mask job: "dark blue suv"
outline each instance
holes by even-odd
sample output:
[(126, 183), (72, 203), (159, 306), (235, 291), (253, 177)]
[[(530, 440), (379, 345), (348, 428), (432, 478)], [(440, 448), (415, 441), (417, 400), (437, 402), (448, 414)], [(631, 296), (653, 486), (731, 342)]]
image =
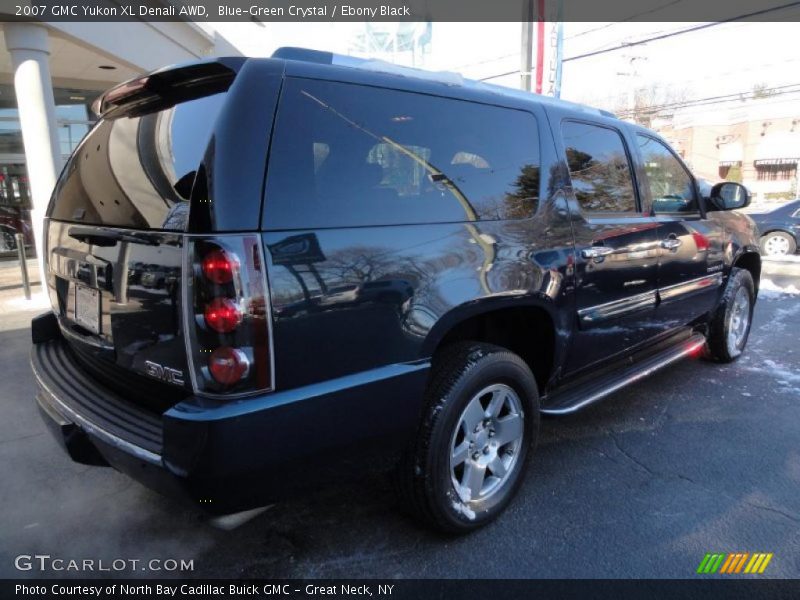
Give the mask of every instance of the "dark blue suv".
[(165, 69), (110, 89), (95, 105), (100, 119), (73, 154), (58, 181), (46, 219), (47, 286), (53, 311), (34, 320), (32, 365), (40, 386), (37, 402), (60, 442), (76, 462), (111, 465), (148, 485), (222, 514), (250, 508), (361, 469), (395, 464), (403, 504), (440, 530), (466, 531), (484, 524), (503, 510), (519, 486), (535, 446), (540, 414), (569, 414), (681, 358), (703, 354), (722, 363), (738, 358), (747, 341), (760, 273), (758, 242), (752, 220), (732, 210), (750, 202), (746, 189), (735, 183), (719, 184), (704, 198), (687, 166), (657, 134), (598, 110), (513, 90), (367, 61), (342, 67), (339, 56), (284, 48), (271, 59), (214, 59)]

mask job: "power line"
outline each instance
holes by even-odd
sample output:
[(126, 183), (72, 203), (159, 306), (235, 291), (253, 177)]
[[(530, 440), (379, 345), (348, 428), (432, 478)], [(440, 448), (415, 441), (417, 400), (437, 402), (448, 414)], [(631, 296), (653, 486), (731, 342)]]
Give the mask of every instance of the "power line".
[(507, 58), (519, 56), (519, 52), (515, 52), (492, 58), (485, 59), (480, 61), (469, 63), (457, 66), (445, 70), (459, 71), (468, 67), (478, 66), (480, 65), (502, 60)]
[(522, 70), (517, 69), (512, 71), (511, 71), (486, 77), (478, 79), (478, 81), (487, 81), (493, 79), (499, 78), (504, 76), (520, 74)]
[[(688, 104), (666, 108), (656, 107), (645, 107), (632, 111), (625, 111), (618, 114), (618, 118), (629, 118), (642, 113), (652, 116), (657, 114), (665, 110), (675, 110), (689, 108), (712, 106), (737, 101), (737, 99), (729, 99), (727, 100), (720, 100), (694, 104)], [(773, 96), (780, 96), (796, 94), (800, 93), (800, 89), (796, 90), (791, 90), (775, 94)], [(771, 104), (775, 104), (782, 102), (792, 101), (797, 102), (797, 97), (785, 100), (775, 102)], [(743, 100), (751, 100), (755, 98), (743, 98)]]
[[(597, 50), (590, 52), (563, 59), (562, 63), (591, 57), (640, 45), (706, 29), (733, 22), (752, 18), (793, 7), (800, 6), (800, 1), (796, 1), (779, 6), (743, 14), (722, 21), (707, 23), (639, 40), (618, 45), (610, 48)], [(478, 79), (481, 81), (485, 81), (511, 75), (518, 74), (520, 70), (514, 70)]]
[(751, 18), (800, 5), (800, 2), (795, 1), (779, 6), (744, 14), (721, 21), (708, 23), (691, 27), (676, 31), (655, 36), (632, 42), (625, 43), (614, 47), (590, 52), (563, 59), (563, 62), (567, 62), (590, 57), (631, 47), (644, 44), (653, 41), (657, 41), (673, 37), (706, 29), (733, 22)]
[[(647, 106), (620, 112), (620, 116), (630, 116), (639, 113), (646, 112), (650, 113), (670, 109), (675, 109), (718, 104), (740, 100), (751, 100), (756, 98), (756, 92), (751, 90), (749, 91), (684, 101)], [(764, 97), (765, 100), (771, 98), (788, 94), (800, 93), (800, 83), (796, 83), (770, 88), (770, 93)], [(786, 89), (788, 88), (798, 88), (796, 89)]]
[(578, 60), (624, 49), (654, 41), (661, 40), (721, 25), (726, 22), (713, 22), (701, 25), (651, 37), (636, 41), (626, 43), (609, 48), (592, 51), (563, 59), (563, 62), (568, 62)]
[[(754, 99), (757, 92), (753, 90), (720, 95), (697, 99), (685, 100), (666, 103), (659, 105), (653, 105), (653, 107), (664, 108), (680, 107), (703, 103), (707, 101), (734, 101), (742, 98), (746, 96), (750, 96)], [(789, 90), (786, 88), (797, 88), (800, 83), (794, 83), (781, 86), (777, 86), (768, 90), (772, 92), (764, 96), (766, 98), (781, 94), (799, 90)], [(773, 90), (786, 90), (782, 92), (776, 92)]]
[[(714, 22), (670, 32), (651, 37), (641, 40), (629, 42), (608, 48), (600, 49), (571, 57), (565, 58), (561, 62), (567, 62), (595, 56), (647, 43), (652, 41), (661, 40), (696, 31), (728, 23), (728, 21), (722, 21), (720, 22)], [(521, 73), (518, 69), (478, 79), (483, 81)], [(743, 15), (737, 18), (745, 18), (755, 13), (752, 13), (747, 15)], [(795, 5), (800, 4), (800, 2), (795, 2), (790, 5)]]
[(683, 2), (684, 0), (671, 0), (671, 1), (648, 10), (633, 14), (619, 21), (611, 23), (566, 37), (565, 40), (572, 39), (610, 28), (621, 23), (632, 21), (638, 17), (639, 17), (658, 12), (664, 8)]
[[(657, 82), (656, 85), (670, 86), (669, 87), (681, 85), (685, 86), (688, 84), (700, 81), (706, 82), (721, 79), (727, 79), (729, 75), (742, 73), (786, 64), (800, 61), (800, 58), (791, 58), (783, 60), (761, 63), (727, 71), (717, 72), (710, 74), (705, 74), (701, 77), (689, 79), (669, 80)], [(589, 96), (584, 96), (574, 101), (584, 104), (595, 105), (602, 104), (602, 101), (617, 99), (623, 92), (617, 91), (616, 93), (600, 96), (595, 95)]]

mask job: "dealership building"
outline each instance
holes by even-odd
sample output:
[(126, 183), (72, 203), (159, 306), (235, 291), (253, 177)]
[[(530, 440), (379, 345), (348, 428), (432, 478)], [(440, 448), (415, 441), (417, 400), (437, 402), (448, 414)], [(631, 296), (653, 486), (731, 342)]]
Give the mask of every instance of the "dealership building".
[[(88, 130), (94, 119), (90, 106), (99, 93), (118, 83), (159, 67), (213, 55), (241, 55), (242, 51), (221, 33), (210, 26), (186, 22), (149, 23), (139, 21), (123, 23), (3, 23), (0, 32), (0, 185), (0, 255), (13, 253), (16, 247), (14, 233), (22, 232), (28, 246), (34, 243), (34, 223), (40, 223), (58, 174), (64, 162)], [(257, 23), (239, 25), (239, 32), (246, 33), (246, 27), (258, 28)]]

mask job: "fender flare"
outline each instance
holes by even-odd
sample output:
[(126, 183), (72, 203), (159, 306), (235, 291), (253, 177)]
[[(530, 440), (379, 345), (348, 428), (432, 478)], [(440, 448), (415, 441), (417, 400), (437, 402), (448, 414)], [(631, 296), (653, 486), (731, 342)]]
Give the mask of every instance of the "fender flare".
[(520, 296), (498, 296), (465, 302), (450, 309), (439, 318), (428, 333), (421, 347), (420, 358), (429, 358), (449, 332), (462, 323), (472, 318), (505, 309), (514, 308), (532, 308), (543, 309), (549, 317), (553, 325), (554, 333), (559, 329), (558, 313), (551, 298), (543, 294)]

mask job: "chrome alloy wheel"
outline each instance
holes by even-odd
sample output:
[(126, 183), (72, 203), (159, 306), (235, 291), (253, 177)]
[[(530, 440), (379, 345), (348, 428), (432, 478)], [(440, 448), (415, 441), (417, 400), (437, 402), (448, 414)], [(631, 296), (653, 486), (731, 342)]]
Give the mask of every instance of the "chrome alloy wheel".
[(479, 391), (470, 401), (462, 413), (451, 440), (450, 470), (452, 483), (462, 502), (469, 504), (483, 501), (501, 490), (509, 479), (519, 458), (524, 435), (524, 414), (520, 397), (512, 388), (504, 384), (494, 384)]
[(748, 330), (750, 321), (750, 297), (746, 288), (740, 287), (736, 293), (728, 316), (727, 339), (728, 351), (732, 356), (741, 353)]
[(789, 239), (783, 236), (777, 235), (771, 235), (764, 241), (764, 250), (766, 255), (771, 256), (780, 256), (789, 254), (790, 246)]

